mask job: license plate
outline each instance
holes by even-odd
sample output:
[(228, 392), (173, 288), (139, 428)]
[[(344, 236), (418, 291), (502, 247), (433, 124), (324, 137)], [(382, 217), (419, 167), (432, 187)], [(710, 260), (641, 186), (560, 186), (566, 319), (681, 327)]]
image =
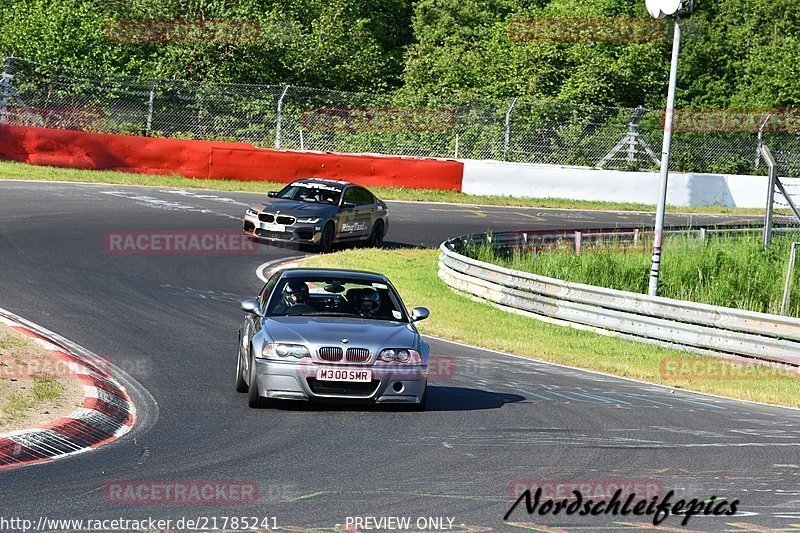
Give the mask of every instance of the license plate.
[(316, 380), (327, 381), (367, 382), (370, 382), (372, 378), (372, 371), (363, 369), (341, 369), (317, 368)]
[(284, 232), (285, 230), (285, 225), (278, 224), (274, 224), (262, 223), (260, 228), (273, 232)]

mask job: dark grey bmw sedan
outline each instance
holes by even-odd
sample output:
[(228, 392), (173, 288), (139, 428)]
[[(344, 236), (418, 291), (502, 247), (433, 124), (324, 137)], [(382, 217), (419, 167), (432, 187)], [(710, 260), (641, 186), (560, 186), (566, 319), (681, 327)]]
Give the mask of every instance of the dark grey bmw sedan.
[(319, 178), (306, 178), (293, 182), (278, 192), (270, 192), (267, 199), (251, 206), (246, 211), (243, 221), (243, 232), (255, 239), (267, 241), (312, 245), (323, 251), (329, 251), (334, 244), (361, 240), (372, 246), (380, 245), (388, 229), (388, 210), (386, 204), (365, 188), (348, 182)]

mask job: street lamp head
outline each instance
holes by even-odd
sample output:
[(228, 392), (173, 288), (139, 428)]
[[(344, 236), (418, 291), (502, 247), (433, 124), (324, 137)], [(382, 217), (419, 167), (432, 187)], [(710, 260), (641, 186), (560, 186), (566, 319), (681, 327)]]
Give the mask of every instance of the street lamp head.
[(660, 19), (673, 15), (680, 9), (683, 0), (645, 0), (646, 6), (648, 11), (653, 18)]

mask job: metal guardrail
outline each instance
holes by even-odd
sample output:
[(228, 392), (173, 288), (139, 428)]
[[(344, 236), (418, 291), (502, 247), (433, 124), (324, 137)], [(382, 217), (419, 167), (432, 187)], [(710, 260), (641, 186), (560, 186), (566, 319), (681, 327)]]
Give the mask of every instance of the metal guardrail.
[[(599, 328), (621, 336), (655, 343), (681, 347), (690, 351), (725, 353), (800, 367), (800, 319), (728, 308), (610, 289), (555, 279), (514, 270), (473, 259), (458, 253), (467, 242), (480, 245), (482, 236), (469, 236), (444, 242), (440, 247), (439, 276), (451, 288), (497, 305), (509, 311), (527, 313), (581, 328)], [(575, 232), (508, 232), (491, 236), (495, 245), (501, 248), (529, 245), (538, 237), (553, 238), (558, 234), (570, 234)], [(594, 237), (612, 232), (589, 230), (582, 233)], [(635, 231), (618, 231), (619, 238), (627, 235), (633, 240)]]

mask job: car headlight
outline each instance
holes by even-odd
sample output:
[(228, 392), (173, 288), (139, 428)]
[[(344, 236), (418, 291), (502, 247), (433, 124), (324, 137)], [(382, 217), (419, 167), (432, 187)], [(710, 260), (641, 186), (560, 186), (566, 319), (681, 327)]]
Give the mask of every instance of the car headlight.
[(306, 218), (298, 218), (295, 220), (299, 223), (317, 224), (321, 219), (318, 217), (308, 217)]
[(246, 210), (246, 214), (252, 216), (257, 216), (258, 214), (258, 212), (256, 210), (249, 208)]
[(395, 348), (391, 349), (385, 349), (380, 352), (379, 357), (380, 360), (387, 363), (394, 362), (413, 364), (417, 364), (421, 363), (421, 357), (418, 351), (411, 349), (400, 349)]
[(300, 359), (310, 356), (309, 350), (304, 345), (275, 343), (271, 343), (264, 345), (261, 355), (262, 358), (289, 357), (294, 357)]

